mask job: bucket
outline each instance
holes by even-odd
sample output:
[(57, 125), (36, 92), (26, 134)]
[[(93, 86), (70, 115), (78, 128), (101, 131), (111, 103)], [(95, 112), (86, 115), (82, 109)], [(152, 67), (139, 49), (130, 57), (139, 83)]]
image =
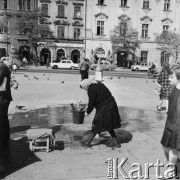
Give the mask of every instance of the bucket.
[(80, 111), (72, 110), (73, 116), (73, 123), (78, 124), (83, 124), (84, 121), (85, 111)]

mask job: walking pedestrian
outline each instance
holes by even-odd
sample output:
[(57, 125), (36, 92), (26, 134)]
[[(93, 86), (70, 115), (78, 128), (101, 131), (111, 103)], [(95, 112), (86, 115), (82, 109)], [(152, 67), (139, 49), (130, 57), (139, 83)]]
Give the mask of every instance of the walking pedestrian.
[(87, 147), (91, 147), (91, 142), (96, 135), (97, 134), (99, 134), (104, 131), (108, 131), (112, 137), (112, 141), (111, 142), (108, 146), (113, 147), (119, 147), (121, 146), (116, 136), (114, 129), (120, 128), (121, 126), (121, 120), (116, 102), (114, 98), (108, 88), (102, 83), (100, 83), (94, 80), (88, 79), (83, 79), (85, 80), (81, 81), (80, 86), (82, 89), (86, 90), (88, 95), (89, 99), (88, 105), (86, 109), (87, 114), (89, 114), (93, 111), (94, 107), (96, 110), (95, 116), (92, 123), (92, 128), (91, 133), (87, 140), (83, 141), (82, 140), (82, 145)]
[(25, 67), (28, 62), (25, 56), (24, 57), (22, 61), (23, 61), (23, 66), (25, 69)]
[[(162, 138), (161, 143), (163, 146), (163, 147), (165, 154), (166, 157), (170, 164), (171, 162), (174, 167), (177, 163), (177, 159), (180, 159), (180, 66), (176, 67), (175, 67), (172, 74), (169, 79), (172, 85), (174, 85), (174, 86), (170, 95), (169, 96), (169, 105), (166, 122)], [(175, 174), (173, 167), (170, 167), (170, 176), (175, 176), (176, 172)]]
[(9, 148), (10, 130), (8, 116), (8, 110), (10, 102), (11, 101), (12, 101), (11, 91), (10, 86), (10, 72), (8, 67), (1, 61), (0, 62), (0, 83), (1, 85), (5, 77), (7, 78), (6, 87), (5, 91), (0, 91), (0, 150), (5, 148)]
[(89, 73), (89, 68), (90, 66), (88, 60), (84, 58), (82, 62), (80, 64), (79, 68), (81, 76), (81, 80), (88, 79)]
[(159, 98), (160, 99), (159, 101), (159, 105), (157, 106), (157, 110), (162, 111), (162, 106), (163, 100), (165, 101), (166, 105), (166, 112), (168, 112), (168, 98), (170, 93), (171, 87), (170, 81), (169, 80), (170, 68), (170, 64), (166, 62), (163, 64), (163, 68), (158, 77), (158, 80), (157, 81), (160, 86), (161, 86)]
[(46, 61), (48, 62), (46, 62), (47, 66), (47, 69), (50, 65), (50, 58), (48, 56)]

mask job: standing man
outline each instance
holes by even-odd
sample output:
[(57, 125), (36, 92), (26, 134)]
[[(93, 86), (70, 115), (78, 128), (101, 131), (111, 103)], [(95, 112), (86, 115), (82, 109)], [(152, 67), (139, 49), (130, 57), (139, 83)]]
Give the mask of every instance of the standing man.
[(47, 57), (47, 61), (46, 65), (47, 63), (47, 69), (50, 65), (50, 59), (51, 58)]
[(80, 62), (80, 66), (79, 69), (80, 67), (81, 80), (88, 79), (89, 71), (89, 64), (88, 59), (85, 59), (85, 57), (81, 63)]
[(5, 77), (7, 78), (6, 86), (6, 90), (4, 91), (0, 91), (0, 150), (4, 149), (8, 149), (9, 147), (10, 133), (10, 129), (8, 117), (8, 110), (10, 102), (11, 101), (12, 101), (11, 91), (10, 86), (10, 72), (8, 67), (1, 61), (0, 62), (0, 85), (1, 85)]

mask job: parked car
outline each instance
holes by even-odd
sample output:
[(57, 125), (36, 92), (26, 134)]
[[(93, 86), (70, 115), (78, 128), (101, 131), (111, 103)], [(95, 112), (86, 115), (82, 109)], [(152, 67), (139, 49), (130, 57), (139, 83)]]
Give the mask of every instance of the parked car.
[[(116, 69), (117, 66), (114, 64), (109, 63), (111, 62), (105, 61), (101, 61), (100, 63), (100, 67), (101, 66), (103, 70), (111, 70)], [(98, 64), (91, 64), (90, 67), (91, 70), (95, 70)]]
[(131, 68), (132, 71), (146, 71), (151, 67), (146, 63), (142, 63), (139, 65), (132, 65)]
[(52, 69), (56, 69), (60, 68), (65, 69), (73, 69), (71, 70), (75, 69), (79, 69), (79, 64), (71, 62), (73, 61), (71, 60), (63, 60), (59, 62), (54, 62), (50, 63), (50, 67), (52, 67)]

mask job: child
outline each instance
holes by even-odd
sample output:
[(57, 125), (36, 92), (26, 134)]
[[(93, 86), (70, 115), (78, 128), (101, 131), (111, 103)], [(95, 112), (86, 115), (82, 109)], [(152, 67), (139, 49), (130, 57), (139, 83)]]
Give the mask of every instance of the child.
[(177, 163), (177, 159), (180, 158), (180, 66), (178, 66), (174, 68), (172, 73), (169, 78), (171, 84), (175, 86), (174, 87), (172, 90), (170, 95), (169, 96), (169, 104), (168, 109), (167, 118), (163, 134), (162, 138), (161, 143), (163, 146), (164, 151), (167, 159), (173, 166), (170, 167), (172, 171), (166, 175), (168, 176), (166, 177), (175, 176), (175, 169), (174, 167)]
[(14, 64), (12, 66), (12, 73), (15, 74), (16, 74), (17, 66), (18, 65)]

